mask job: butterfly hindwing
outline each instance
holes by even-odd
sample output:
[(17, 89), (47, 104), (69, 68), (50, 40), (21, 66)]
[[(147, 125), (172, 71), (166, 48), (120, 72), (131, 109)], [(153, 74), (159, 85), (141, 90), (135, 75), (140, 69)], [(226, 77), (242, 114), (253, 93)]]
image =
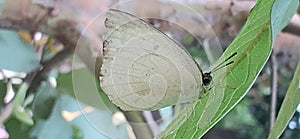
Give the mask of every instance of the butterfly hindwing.
[(163, 33), (156, 29), (151, 25), (140, 19), (134, 16), (124, 12), (116, 10), (109, 10), (106, 15), (105, 25), (108, 29), (108, 32), (104, 35), (103, 52), (104, 56), (103, 63), (101, 70), (101, 79), (100, 83), (103, 90), (108, 96), (112, 102), (124, 110), (152, 110), (161, 108), (170, 105), (191, 101), (197, 99), (201, 88), (202, 82), (201, 78), (202, 72), (194, 61), (184, 48)]

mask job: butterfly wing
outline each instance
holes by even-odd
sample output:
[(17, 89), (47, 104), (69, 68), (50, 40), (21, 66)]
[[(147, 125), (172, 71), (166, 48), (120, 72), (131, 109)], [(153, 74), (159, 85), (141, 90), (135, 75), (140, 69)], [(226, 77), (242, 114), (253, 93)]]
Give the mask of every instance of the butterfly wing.
[(108, 32), (104, 35), (103, 52), (104, 55), (103, 64), (101, 68), (100, 85), (103, 90), (108, 96), (112, 102), (124, 110), (155, 110), (166, 106), (197, 100), (202, 83), (201, 77), (202, 71), (198, 67), (196, 63), (191, 57), (185, 49), (166, 35), (153, 27), (153, 26), (134, 16), (124, 12), (116, 10), (109, 10), (106, 14), (105, 26), (108, 28)]

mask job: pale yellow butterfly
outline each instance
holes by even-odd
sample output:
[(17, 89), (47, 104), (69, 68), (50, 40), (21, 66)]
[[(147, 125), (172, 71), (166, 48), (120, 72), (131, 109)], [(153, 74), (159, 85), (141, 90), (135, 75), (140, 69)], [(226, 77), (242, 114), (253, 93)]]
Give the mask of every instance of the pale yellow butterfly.
[(203, 73), (201, 69), (186, 50), (179, 44), (170, 38), (165, 34), (143, 20), (132, 15), (118, 10), (111, 9), (106, 14), (105, 26), (108, 28), (108, 32), (104, 35), (103, 52), (104, 57), (103, 64), (101, 68), (100, 85), (102, 89), (108, 96), (111, 101), (123, 110), (156, 110), (171, 105), (188, 102), (192, 102), (198, 99), (204, 87), (208, 85), (212, 79), (210, 73)]

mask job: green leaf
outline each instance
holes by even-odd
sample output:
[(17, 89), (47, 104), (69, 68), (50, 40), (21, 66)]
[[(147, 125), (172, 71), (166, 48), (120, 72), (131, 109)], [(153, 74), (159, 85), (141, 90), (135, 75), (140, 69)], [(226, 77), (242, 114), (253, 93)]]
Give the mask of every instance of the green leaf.
[(249, 14), (247, 22), (239, 34), (225, 52), (219, 62), (230, 56), (237, 51), (237, 55), (233, 57), (234, 63), (229, 66), (226, 70), (220, 70), (214, 73), (213, 74), (214, 84), (212, 89), (202, 98), (192, 106), (185, 109), (178, 115), (175, 118), (165, 131), (160, 134), (158, 138), (200, 138), (223, 117), (243, 98), (254, 82), (270, 55), (272, 47), (272, 41), (271, 18), (271, 10), (273, 2), (272, 0), (266, 1), (257, 1), (256, 5)]
[(26, 92), (28, 88), (28, 85), (25, 83), (23, 83), (20, 87), (13, 101), (14, 111), (17, 111), (17, 107), (22, 106), (25, 98)]
[(30, 109), (23, 109), (25, 110), (20, 110), (16, 112), (14, 112), (14, 116), (19, 120), (25, 124), (29, 125), (33, 125), (34, 123), (32, 117), (28, 114), (30, 113)]
[(5, 83), (2, 81), (0, 81), (0, 106), (4, 105), (5, 104), (4, 101), (5, 96), (7, 91), (7, 87)]
[(34, 95), (33, 94), (29, 94), (25, 100), (24, 99), (23, 107), (26, 107), (33, 102), (34, 98)]
[(6, 69), (18, 72), (25, 72), (27, 73), (31, 71), (35, 68), (36, 68), (39, 63), (38, 58), (37, 60), (36, 54), (33, 48), (30, 44), (26, 43), (18, 37), (17, 33), (16, 33), (12, 31), (4, 30), (0, 30), (0, 69)]
[(271, 15), (271, 22), (273, 31), (272, 32), (273, 40), (276, 36), (276, 34), (282, 30), (290, 20), (298, 8), (299, 4), (299, 0), (293, 0), (287, 1), (279, 0), (275, 0), (275, 1), (272, 8)]
[(193, 44), (192, 43), (195, 39), (192, 35), (188, 35), (187, 37), (186, 35), (185, 42), (189, 45)]
[(15, 117), (24, 123), (29, 125), (33, 125), (34, 124), (33, 120), (30, 115), (29, 112), (30, 114), (30, 109), (24, 108), (23, 106), (27, 89), (28, 89), (28, 85), (25, 83), (23, 83), (20, 87), (16, 95), (14, 100), (13, 101), (13, 113)]
[(269, 135), (268, 139), (275, 139), (279, 138), (281, 134), (282, 134), (291, 118), (292, 118), (294, 114), (296, 109), (300, 102), (300, 78), (300, 58), (298, 61), (298, 65), (292, 81), (288, 89), (278, 115), (275, 123)]
[(76, 126), (72, 126), (73, 134), (74, 137), (72, 138), (77, 139), (83, 139), (82, 135), (80, 131)]
[(52, 87), (50, 83), (48, 81), (44, 83), (46, 84), (41, 84), (37, 91), (32, 105), (33, 115), (35, 119), (46, 119), (51, 114), (51, 110), (52, 110), (58, 95), (61, 92), (58, 92), (58, 90)]
[(75, 95), (73, 89), (72, 74), (72, 72), (75, 72), (79, 70), (72, 70), (74, 71), (63, 74), (59, 74), (58, 78), (57, 79), (57, 87), (60, 91), (65, 92), (66, 92), (72, 96), (75, 97)]
[(30, 131), (32, 127), (26, 124), (22, 123), (17, 119), (13, 117), (11, 118), (10, 118), (4, 123), (5, 127), (5, 128), (9, 134), (9, 139), (29, 139), (30, 133)]

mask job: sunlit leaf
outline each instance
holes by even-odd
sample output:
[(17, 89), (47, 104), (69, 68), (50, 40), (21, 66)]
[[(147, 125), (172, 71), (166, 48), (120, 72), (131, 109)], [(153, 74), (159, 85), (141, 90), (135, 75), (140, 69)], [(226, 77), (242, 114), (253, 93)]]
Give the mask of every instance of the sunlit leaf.
[(252, 85), (269, 57), (271, 52), (273, 39), (272, 40), (271, 19), (271, 9), (274, 1), (257, 1), (256, 5), (249, 14), (247, 22), (240, 33), (224, 53), (221, 60), (228, 57), (234, 53), (238, 53), (233, 59), (235, 62), (224, 71), (221, 70), (213, 74), (214, 81), (220, 85), (216, 85), (209, 91), (207, 95), (202, 98), (191, 107), (186, 109), (177, 116), (166, 130), (159, 135), (160, 138), (200, 138), (213, 126), (231, 110), (245, 95)]
[(283, 103), (282, 104), (278, 115), (275, 123), (272, 129), (268, 138), (269, 139), (274, 139), (279, 138), (281, 134), (282, 134), (291, 118), (292, 118), (294, 114), (296, 109), (300, 102), (300, 86), (299, 88), (300, 80), (300, 58), (298, 61), (298, 66), (295, 73), (284, 99)]

